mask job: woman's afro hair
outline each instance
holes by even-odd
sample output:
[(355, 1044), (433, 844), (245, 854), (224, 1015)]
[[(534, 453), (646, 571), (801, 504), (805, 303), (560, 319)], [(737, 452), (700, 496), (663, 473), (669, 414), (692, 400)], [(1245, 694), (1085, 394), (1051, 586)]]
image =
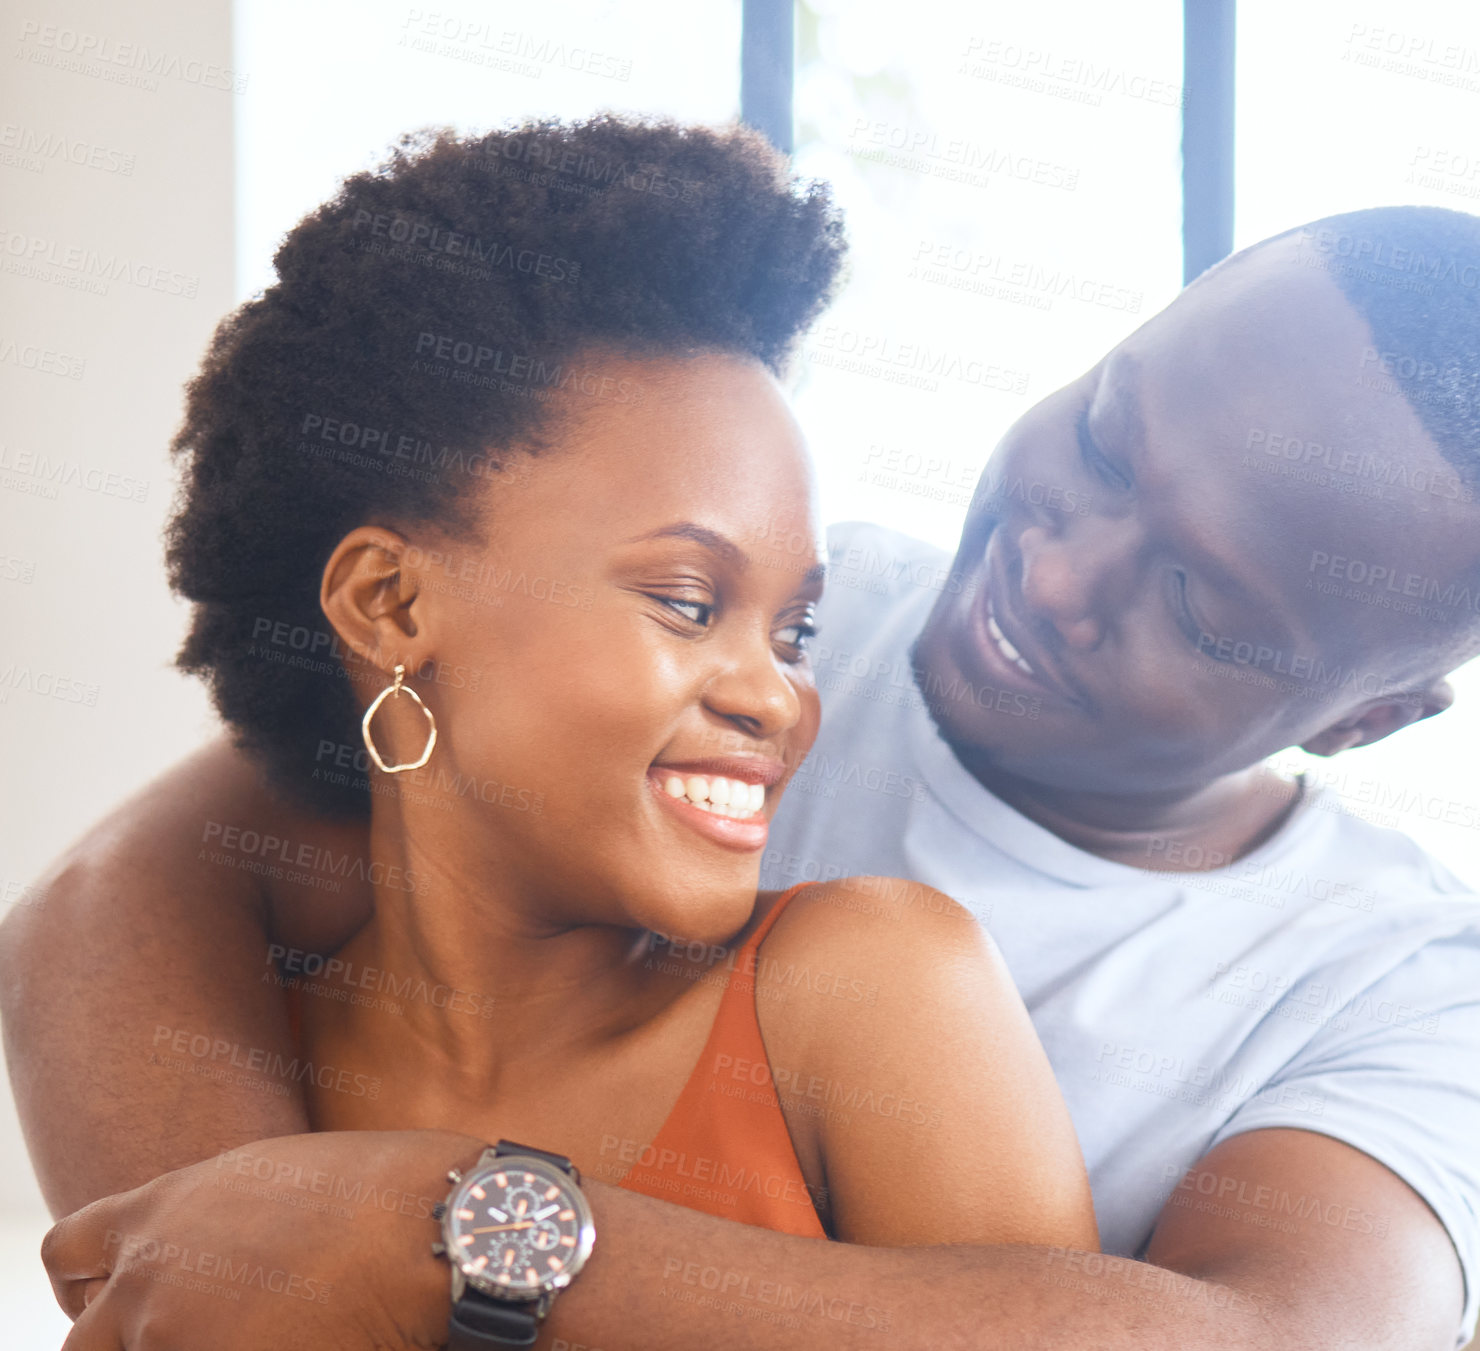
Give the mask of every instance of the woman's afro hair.
[(368, 778), (339, 768), (364, 756), (344, 651), (318, 605), (322, 572), (336, 544), (358, 524), (434, 523), (457, 538), (471, 532), (480, 486), (513, 458), (537, 454), (560, 390), (582, 352), (653, 357), (715, 352), (752, 357), (777, 374), (836, 288), (845, 249), (840, 217), (824, 185), (795, 181), (783, 157), (755, 132), (603, 116), (580, 122), (536, 121), (474, 137), (436, 128), (404, 136), (379, 167), (347, 178), (335, 196), (289, 231), (274, 257), (278, 281), (223, 320), (187, 393), (183, 423), (170, 448), (184, 469), (165, 544), (171, 587), (194, 603), (192, 625), (175, 664), (207, 680), (216, 708), (277, 792), (328, 817), (368, 817)]

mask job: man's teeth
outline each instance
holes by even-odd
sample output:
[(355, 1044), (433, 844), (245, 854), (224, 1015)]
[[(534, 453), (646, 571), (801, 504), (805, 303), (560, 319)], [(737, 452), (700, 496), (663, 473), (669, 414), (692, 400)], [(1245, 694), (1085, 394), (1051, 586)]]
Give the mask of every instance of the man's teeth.
[(1007, 640), (989, 608), (987, 615), (987, 624), (990, 633), (1003, 655), (1025, 673), (1031, 676), (1035, 674), (1034, 669), (1022, 657), (1015, 647)]
[(669, 774), (664, 781), (664, 791), (671, 797), (682, 799), (702, 809), (717, 814), (737, 818), (745, 818), (755, 815), (762, 809), (765, 799), (765, 785), (747, 783), (722, 777)]

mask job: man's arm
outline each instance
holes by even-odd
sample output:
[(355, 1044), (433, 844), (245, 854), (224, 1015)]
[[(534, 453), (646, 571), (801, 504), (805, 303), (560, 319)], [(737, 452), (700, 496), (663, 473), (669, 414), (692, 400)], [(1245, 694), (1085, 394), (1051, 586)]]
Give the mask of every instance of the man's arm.
[[(1161, 1214), (1146, 1259), (1198, 1279), (1266, 1295), (1277, 1328), (1303, 1329), (1310, 1345), (1451, 1349), (1457, 1340), (1464, 1295), (1462, 1268), (1446, 1229), (1422, 1198), (1382, 1163), (1334, 1138), (1299, 1129), (1256, 1129), (1223, 1141), (1186, 1174)], [(1275, 1345), (1303, 1345), (1291, 1337)]]
[[(244, 1141), (308, 1130), (300, 1084), (268, 1082), (260, 1075), (222, 1080), (222, 1064), (233, 1056), (192, 1054), (204, 1044), (238, 1047), (237, 1060), (254, 1050), (292, 1055), (281, 989), (265, 980), (271, 903), (261, 876), (275, 862), (264, 846), (267, 837), (353, 840), (356, 830), (298, 823), (260, 784), (254, 765), (223, 736), (153, 780), (86, 834), (39, 881), (32, 904), (18, 905), (0, 928), (0, 1004), (11, 1080), (36, 1173), (53, 1214), (62, 1214)], [(347, 881), (338, 891), (302, 886), (291, 911), (276, 918), (296, 925), (291, 942), (332, 948), (364, 920), (365, 897)]]
[[(739, 1226), (603, 1188), (597, 1203), (598, 1244), (589, 1268), (555, 1304), (552, 1336), (613, 1351), (689, 1351), (701, 1345), (744, 1351), (818, 1351), (901, 1346), (962, 1349), (1095, 1347), (1105, 1351), (1273, 1351), (1342, 1346), (1384, 1351), (1453, 1351), (1461, 1309), (1461, 1270), (1444, 1228), (1416, 1193), (1380, 1163), (1333, 1139), (1303, 1131), (1267, 1129), (1232, 1138), (1211, 1152), (1197, 1167), (1260, 1197), (1282, 1193), (1321, 1197), (1323, 1211), (1284, 1230), (1259, 1225), (1260, 1206), (1211, 1207), (1167, 1204), (1145, 1262), (1062, 1249), (1024, 1246), (885, 1249), (821, 1243)], [(1342, 1222), (1348, 1207), (1383, 1220), (1386, 1232), (1364, 1234)]]
[[(1420, 1198), (1383, 1165), (1334, 1139), (1303, 1131), (1269, 1129), (1236, 1136), (1211, 1151), (1193, 1173), (1232, 1182), (1218, 1207), (1167, 1204), (1145, 1263), (1050, 1246), (871, 1248), (798, 1237), (735, 1223), (590, 1181), (597, 1245), (581, 1276), (556, 1301), (537, 1345), (550, 1351), (579, 1344), (614, 1351), (865, 1351), (869, 1348), (1054, 1351), (1087, 1345), (1101, 1351), (1304, 1351), (1335, 1346), (1380, 1351), (1453, 1351), (1461, 1308), (1459, 1264), (1444, 1229)], [(285, 1200), (266, 1189), (223, 1189), (231, 1161), (207, 1161), (65, 1219), (50, 1234), (43, 1254), (64, 1308), (79, 1320), (63, 1351), (134, 1351), (143, 1327), (159, 1346), (205, 1339), (218, 1351), (256, 1351), (262, 1344), (319, 1351), (405, 1350), (439, 1344), (448, 1316), (448, 1273), (427, 1246), (436, 1231), (426, 1209), (368, 1207), (352, 1218), (293, 1204), (301, 1178), (344, 1178), (429, 1202), (443, 1167), (467, 1165), (479, 1142), (430, 1132), (348, 1133), (262, 1142), (244, 1153), (250, 1172), (283, 1178)], [(314, 1279), (329, 1295), (313, 1304), (245, 1286), (221, 1296), (161, 1277), (181, 1253), (210, 1255), (212, 1271), (269, 1269)], [(1292, 1193), (1320, 1199), (1319, 1210), (1283, 1228), (1257, 1223), (1269, 1196)], [(1369, 1233), (1345, 1223), (1348, 1209), (1381, 1220)], [(929, 1204), (912, 1193), (900, 1205)]]

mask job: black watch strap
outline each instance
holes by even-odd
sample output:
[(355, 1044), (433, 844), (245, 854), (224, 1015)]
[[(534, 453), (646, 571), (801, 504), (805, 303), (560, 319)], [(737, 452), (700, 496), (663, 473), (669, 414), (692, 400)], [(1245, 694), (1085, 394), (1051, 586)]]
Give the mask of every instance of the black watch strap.
[(511, 1154), (527, 1154), (544, 1160), (572, 1176), (573, 1180), (579, 1181), (578, 1171), (572, 1161), (566, 1156), (524, 1145), (505, 1139), (500, 1139), (493, 1148), (495, 1156), (500, 1157)]
[(535, 1343), (539, 1329), (538, 1321), (528, 1309), (493, 1300), (472, 1289), (467, 1289), (453, 1307), (449, 1325), (448, 1351), (485, 1351), (492, 1346), (528, 1347)]

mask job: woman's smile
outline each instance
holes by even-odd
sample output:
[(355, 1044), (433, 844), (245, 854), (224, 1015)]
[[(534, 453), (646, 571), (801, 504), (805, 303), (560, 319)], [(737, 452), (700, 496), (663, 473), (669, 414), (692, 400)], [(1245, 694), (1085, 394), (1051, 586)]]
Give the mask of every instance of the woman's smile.
[(654, 764), (647, 772), (647, 781), (655, 797), (672, 818), (706, 838), (725, 847), (746, 852), (763, 850), (769, 832), (769, 788), (784, 778), (785, 768), (780, 760), (749, 756), (689, 762)]

